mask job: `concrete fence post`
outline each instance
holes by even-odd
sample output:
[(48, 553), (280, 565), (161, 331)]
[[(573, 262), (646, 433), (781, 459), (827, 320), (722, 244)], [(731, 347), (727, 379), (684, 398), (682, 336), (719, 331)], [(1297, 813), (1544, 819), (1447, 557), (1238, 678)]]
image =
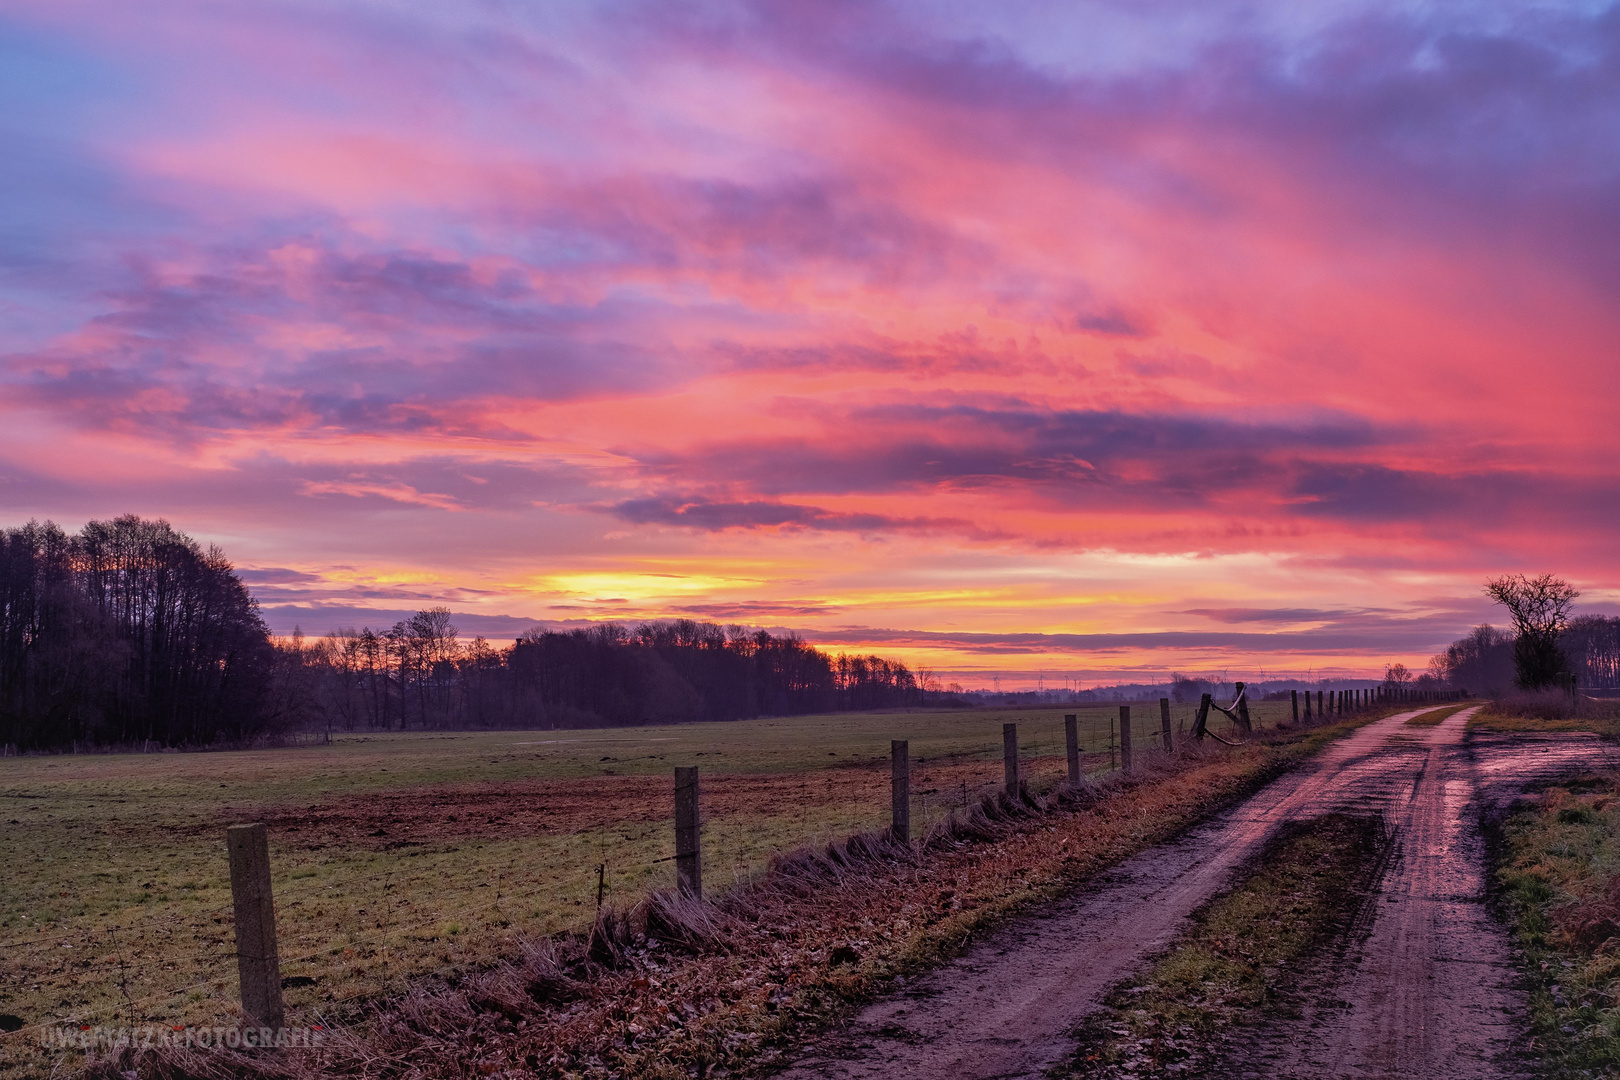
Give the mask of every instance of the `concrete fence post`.
[(286, 1024), (282, 997), (266, 825), (255, 823), (228, 827), (227, 835), (241, 1001), (244, 1013), (252, 1025), (280, 1030)]
[(1071, 786), (1077, 786), (1081, 783), (1079, 740), (1077, 718), (1077, 714), (1066, 714), (1064, 719), (1068, 778)]
[(1163, 749), (1168, 753), (1174, 750), (1170, 710), (1170, 701), (1168, 697), (1161, 697), (1160, 702), (1161, 732)]
[(702, 900), (701, 869), (699, 786), (699, 769), (694, 767), (675, 767), (675, 827), (677, 880), (679, 892), (690, 899)]
[(1005, 790), (1008, 798), (1017, 800), (1019, 794), (1019, 769), (1017, 731), (1016, 723), (1009, 722), (1003, 724), (1004, 770)]
[(901, 844), (910, 844), (910, 795), (908, 742), (904, 740), (892, 740), (891, 745), (892, 781), (891, 803), (892, 807), (892, 820), (891, 833), (894, 840)]
[(1120, 755), (1121, 769), (1127, 772), (1131, 770), (1133, 757), (1130, 718), (1130, 707), (1126, 705), (1120, 705), (1119, 729), (1120, 733)]

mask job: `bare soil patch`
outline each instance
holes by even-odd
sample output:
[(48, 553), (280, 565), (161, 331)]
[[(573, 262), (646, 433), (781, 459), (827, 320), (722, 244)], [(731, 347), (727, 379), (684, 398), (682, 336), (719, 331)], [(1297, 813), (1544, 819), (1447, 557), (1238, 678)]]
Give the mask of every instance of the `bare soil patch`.
[[(227, 807), (225, 817), (266, 821), (279, 843), (312, 849), (331, 846), (389, 850), (408, 845), (476, 838), (504, 839), (516, 834), (565, 834), (673, 819), (671, 781), (667, 776), (603, 776), (565, 779), (549, 778), (378, 791), (302, 807), (284, 804)], [(768, 811), (772, 816), (816, 815), (829, 805), (871, 805), (875, 811), (888, 805), (889, 770), (887, 763), (831, 767), (814, 773), (705, 773), (701, 779), (704, 819), (708, 821)], [(978, 760), (945, 760), (913, 768), (913, 786), (919, 800), (932, 800), (936, 814), (977, 800), (1000, 773), (1001, 763)], [(1030, 769), (1056, 775), (1062, 764), (1044, 759), (1026, 762)], [(190, 827), (199, 833), (218, 831), (216, 822)]]

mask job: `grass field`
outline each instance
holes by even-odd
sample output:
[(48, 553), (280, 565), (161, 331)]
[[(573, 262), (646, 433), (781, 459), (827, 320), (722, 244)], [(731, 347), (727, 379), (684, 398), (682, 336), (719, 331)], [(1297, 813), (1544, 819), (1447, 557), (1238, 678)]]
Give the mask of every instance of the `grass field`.
[[(79, 1022), (99, 1025), (230, 1022), (236, 991), (224, 826), (258, 819), (269, 823), (283, 975), (311, 981), (287, 990), (290, 1015), (304, 1022), (401, 989), (413, 978), (462, 970), (510, 953), (519, 937), (582, 929), (593, 917), (601, 864), (609, 901), (629, 902), (672, 879), (671, 768), (692, 763), (703, 768), (705, 880), (716, 891), (762, 870), (774, 852), (887, 824), (889, 739), (908, 738), (913, 765), (914, 830), (1001, 781), (1001, 722), (1016, 719), (1032, 787), (1051, 786), (1062, 776), (1062, 715), (1077, 710), (1088, 771), (1109, 769), (1111, 707), (1075, 710), (852, 714), (652, 728), (530, 732), (420, 733), (340, 737), (330, 746), (218, 753), (0, 758), (0, 1004), (27, 1025)], [(0, 1037), (4, 1073), (23, 1076), (40, 1039), (31, 1028)], [(1154, 704), (1133, 709), (1136, 746), (1155, 743), (1159, 711)], [(1253, 706), (1261, 727), (1287, 718), (1284, 701)], [(1191, 706), (1174, 706), (1175, 725), (1191, 726)]]

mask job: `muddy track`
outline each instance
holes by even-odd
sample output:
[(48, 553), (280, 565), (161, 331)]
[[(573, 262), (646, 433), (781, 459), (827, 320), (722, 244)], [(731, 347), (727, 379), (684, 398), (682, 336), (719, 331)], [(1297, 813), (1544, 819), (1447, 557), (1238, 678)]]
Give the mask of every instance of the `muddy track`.
[(1253, 1040), (1236, 1075), (1318, 1077), (1420, 1076), (1430, 1080), (1517, 1075), (1513, 1059), (1523, 1005), (1514, 987), (1506, 936), (1484, 905), (1483, 846), (1475, 827), (1480, 801), (1506, 801), (1536, 777), (1615, 754), (1590, 737), (1487, 741), (1477, 748), (1465, 746), (1468, 709), (1433, 727), (1407, 726), (1408, 712), (1375, 722), (1330, 746), (1313, 761), (1176, 841), (1139, 854), (1041, 914), (1003, 927), (955, 961), (867, 1008), (782, 1074), (791, 1078), (1036, 1078), (1074, 1050), (1069, 1031), (1112, 987), (1179, 936), (1195, 908), (1223, 889), (1283, 823), (1333, 812), (1381, 814), (1396, 832), (1397, 854), (1361, 939), (1341, 954), (1338, 970), (1320, 975), (1307, 1017)]

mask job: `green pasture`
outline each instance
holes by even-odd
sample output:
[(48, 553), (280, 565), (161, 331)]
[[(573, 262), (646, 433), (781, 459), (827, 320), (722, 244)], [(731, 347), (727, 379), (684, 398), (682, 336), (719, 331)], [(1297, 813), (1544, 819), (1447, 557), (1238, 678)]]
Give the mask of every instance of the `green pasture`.
[[(880, 712), (622, 729), (340, 735), (329, 745), (228, 752), (38, 756), (0, 759), (0, 1009), (30, 1026), (0, 1038), (0, 1076), (28, 1075), (40, 1060), (38, 1024), (227, 1023), (236, 994), (224, 826), (361, 796), (473, 786), (602, 783), (610, 805), (615, 784), (642, 790), (678, 765), (700, 765), (708, 792), (733, 776), (775, 777), (799, 795), (704, 815), (705, 883), (720, 891), (762, 870), (775, 852), (887, 824), (889, 740), (908, 739), (916, 776), (949, 769), (949, 785), (915, 783), (914, 829), (1001, 781), (1001, 723), (1015, 720), (1032, 785), (1047, 787), (1063, 774), (1063, 714), (1078, 714), (1087, 769), (1105, 771), (1117, 706), (1029, 711)], [(610, 902), (628, 902), (672, 881), (672, 817), (614, 822), (611, 804), (593, 827), (570, 832), (429, 839), (397, 848), (270, 835), (283, 975), (315, 980), (286, 991), (290, 1014), (301, 1022), (337, 1014), (422, 976), (452, 974), (512, 951), (520, 938), (584, 928), (593, 916), (601, 864)], [(1133, 705), (1132, 729), (1137, 747), (1155, 745), (1160, 724), (1157, 703)], [(1257, 724), (1270, 727), (1287, 716), (1288, 702), (1252, 705)], [(1173, 725), (1190, 728), (1193, 706), (1174, 705)]]

